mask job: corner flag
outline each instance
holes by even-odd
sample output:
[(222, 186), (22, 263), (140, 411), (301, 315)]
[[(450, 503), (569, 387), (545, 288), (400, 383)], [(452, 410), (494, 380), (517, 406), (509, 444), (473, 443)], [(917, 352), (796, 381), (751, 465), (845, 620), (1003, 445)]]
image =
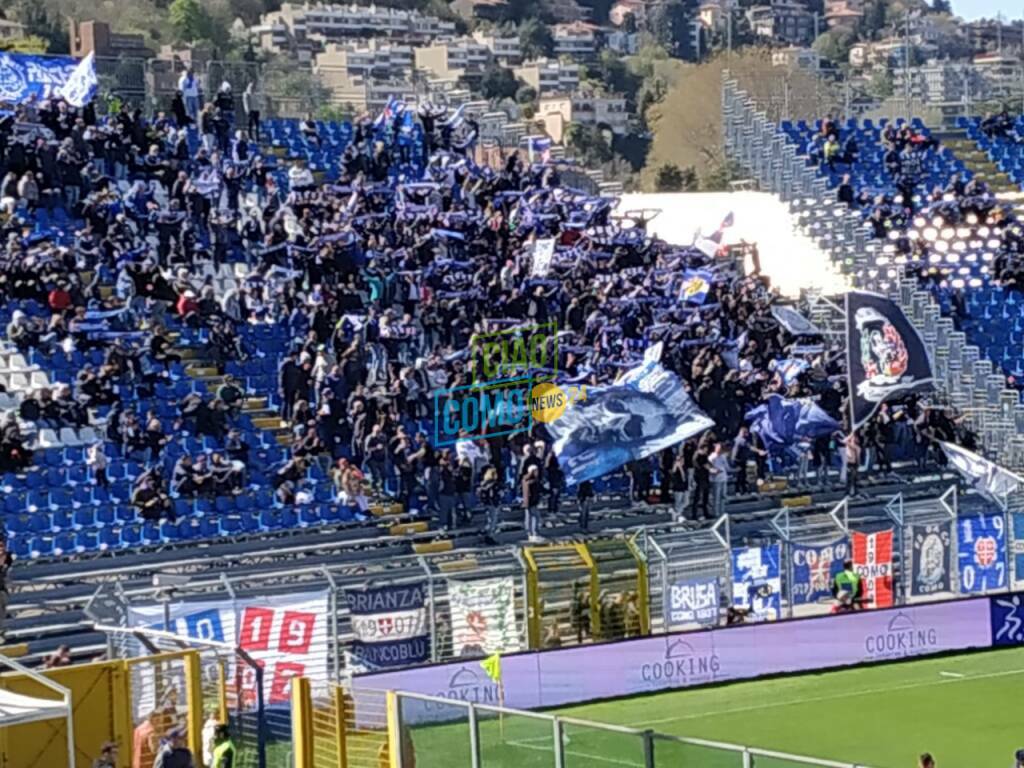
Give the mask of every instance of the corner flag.
[(500, 683), (502, 679), (501, 660), (499, 653), (495, 653), (480, 662), (480, 666), (491, 680), (496, 683)]

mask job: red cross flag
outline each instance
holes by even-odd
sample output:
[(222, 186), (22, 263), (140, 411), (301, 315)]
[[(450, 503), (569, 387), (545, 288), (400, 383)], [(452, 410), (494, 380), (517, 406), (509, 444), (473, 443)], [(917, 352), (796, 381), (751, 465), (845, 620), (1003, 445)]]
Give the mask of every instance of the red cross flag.
[(853, 532), (852, 537), (853, 562), (855, 570), (865, 582), (864, 597), (871, 608), (884, 608), (893, 606), (894, 602), (892, 574), (893, 574), (893, 529), (868, 534)]

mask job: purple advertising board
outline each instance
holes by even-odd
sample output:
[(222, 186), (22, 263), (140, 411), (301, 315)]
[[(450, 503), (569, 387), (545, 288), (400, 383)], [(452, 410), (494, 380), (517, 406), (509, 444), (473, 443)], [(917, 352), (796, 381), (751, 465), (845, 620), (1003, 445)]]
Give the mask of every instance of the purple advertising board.
[[(511, 655), (502, 659), (506, 706), (518, 709), (536, 709), (783, 673), (807, 671), (913, 657), (992, 645), (988, 599), (972, 599), (810, 619), (748, 625), (557, 650)], [(357, 677), (356, 687), (398, 690), (481, 704), (498, 704), (498, 688), (484, 673), (476, 659), (447, 664)], [(466, 716), (442, 704), (425, 702), (402, 711), (407, 722), (425, 722)]]

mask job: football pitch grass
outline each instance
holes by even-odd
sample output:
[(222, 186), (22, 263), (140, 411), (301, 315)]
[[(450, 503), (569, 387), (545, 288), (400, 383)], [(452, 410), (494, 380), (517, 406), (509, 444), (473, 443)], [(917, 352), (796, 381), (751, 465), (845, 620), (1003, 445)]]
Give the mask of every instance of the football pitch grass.
[[(970, 654), (679, 691), (567, 708), (556, 713), (568, 717), (651, 730), (663, 734), (722, 742), (879, 768), (914, 768), (920, 752), (931, 751), (940, 767), (1009, 768), (1016, 750), (1024, 747), (1024, 652), (1023, 648)], [(499, 719), (489, 714), (480, 718), (480, 751), (484, 768), (552, 768), (553, 731), (550, 722), (513, 715)], [(625, 733), (608, 733), (566, 723), (565, 768), (644, 767), (643, 740)], [(469, 768), (469, 729), (464, 723), (413, 728), (417, 768)], [(655, 744), (656, 765), (677, 768), (743, 768), (740, 754), (658, 740)], [(796, 768), (797, 764), (775, 758), (754, 758), (754, 768)]]

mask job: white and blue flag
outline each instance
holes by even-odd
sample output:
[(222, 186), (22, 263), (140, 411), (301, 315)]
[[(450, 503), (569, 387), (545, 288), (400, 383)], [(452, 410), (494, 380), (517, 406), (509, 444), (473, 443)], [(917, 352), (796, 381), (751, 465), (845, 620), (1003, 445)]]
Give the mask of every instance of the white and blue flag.
[(586, 400), (569, 405), (561, 416), (545, 426), (554, 440), (554, 450), (570, 484), (602, 476), (629, 462), (647, 457), (696, 435), (713, 426), (713, 421), (698, 408), (677, 376), (657, 363), (647, 362), (628, 371), (614, 385), (588, 388)]
[(758, 621), (777, 620), (781, 614), (781, 593), (780, 544), (765, 547), (735, 547), (732, 551), (733, 579), (733, 606), (750, 612), (751, 617)]

